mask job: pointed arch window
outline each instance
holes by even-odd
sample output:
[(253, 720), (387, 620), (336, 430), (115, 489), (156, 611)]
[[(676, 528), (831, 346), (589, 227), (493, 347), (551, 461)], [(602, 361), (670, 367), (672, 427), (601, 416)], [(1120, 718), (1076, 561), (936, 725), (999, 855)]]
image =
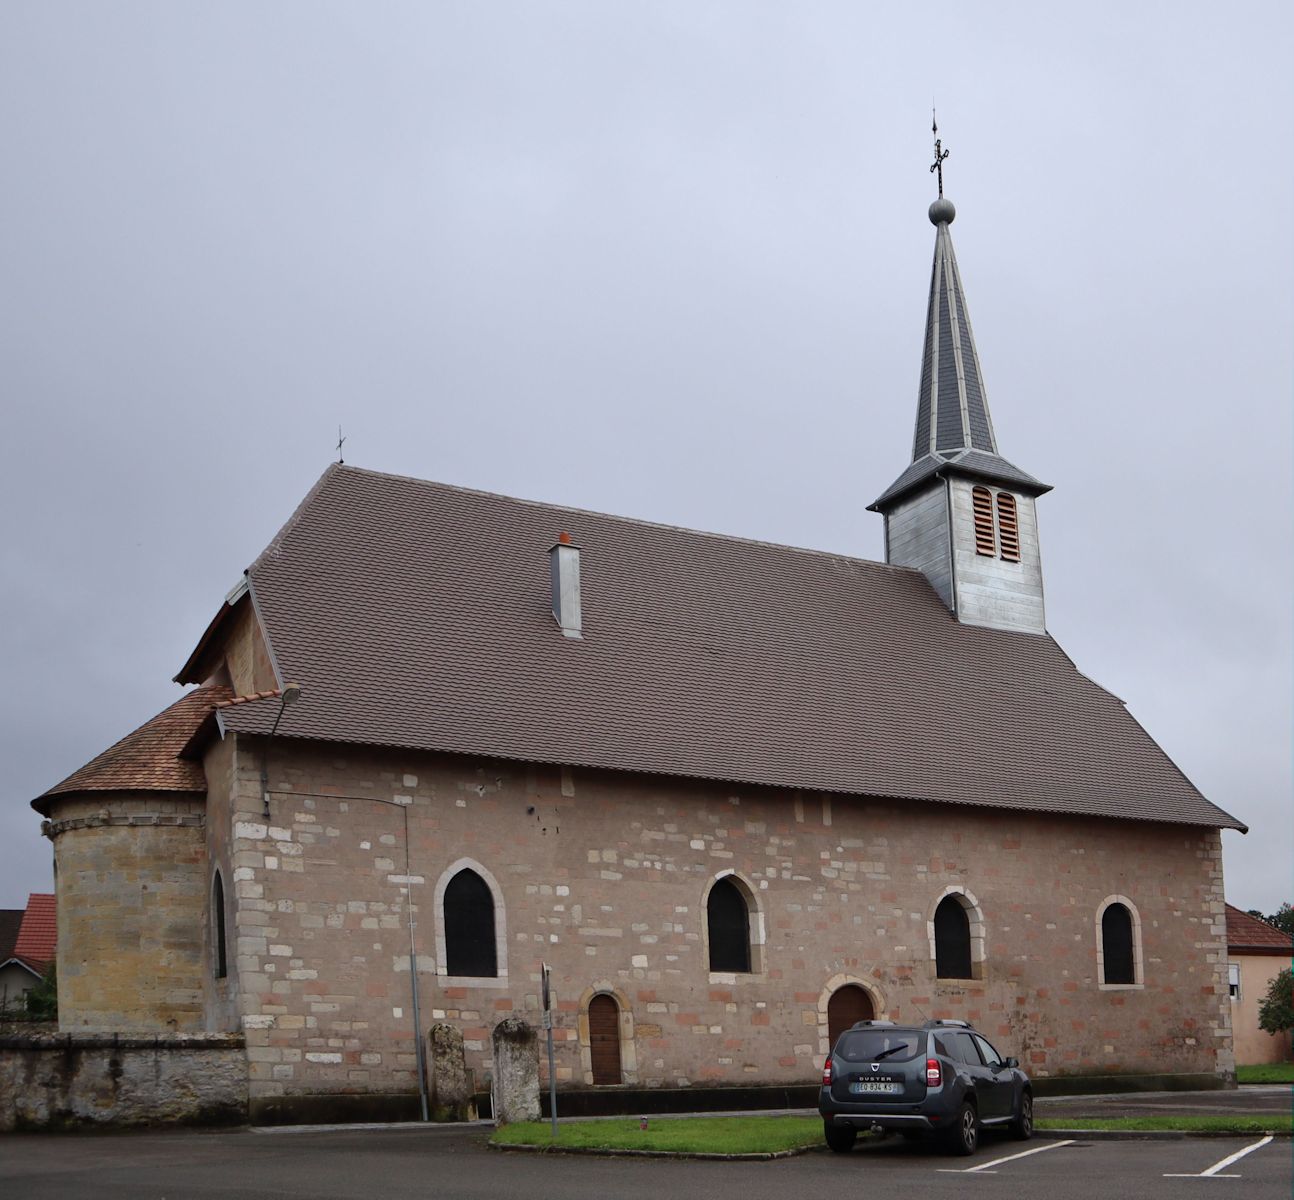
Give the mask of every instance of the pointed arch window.
[(712, 972), (750, 973), (751, 969), (750, 916), (745, 895), (729, 877), (714, 882), (707, 899), (707, 920), (710, 966)]
[(214, 874), (212, 885), (211, 907), (212, 967), (214, 979), (227, 978), (227, 938), (224, 890), (221, 872), (218, 868)]
[(443, 920), (446, 968), (448, 975), (466, 977), (495, 977), (498, 973), (496, 945), (494, 900), (490, 887), (481, 876), (469, 868), (464, 868), (454, 875), (445, 888), (443, 899)]
[(997, 524), (1002, 560), (1014, 562), (1020, 562), (1020, 544), (1018, 516), (1016, 498), (1009, 492), (999, 492), (996, 497), (997, 509)]
[(966, 909), (956, 894), (951, 894), (944, 897), (937, 907), (933, 918), (936, 967), (936, 977), (943, 979), (972, 979), (971, 942), (970, 922)]
[(1136, 983), (1133, 918), (1129, 908), (1120, 902), (1111, 902), (1101, 915), (1101, 928), (1103, 975), (1102, 982), (1107, 985), (1132, 985)]
[(993, 497), (989, 490), (981, 486), (977, 486), (972, 489), (972, 504), (976, 553), (981, 556), (994, 557), (996, 553), (996, 545), (994, 529)]

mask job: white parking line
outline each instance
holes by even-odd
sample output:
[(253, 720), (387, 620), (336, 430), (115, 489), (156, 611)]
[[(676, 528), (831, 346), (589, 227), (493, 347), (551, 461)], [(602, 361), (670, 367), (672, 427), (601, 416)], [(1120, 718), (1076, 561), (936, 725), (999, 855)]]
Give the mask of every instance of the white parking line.
[(1205, 1170), (1197, 1174), (1174, 1174), (1165, 1173), (1163, 1177), (1170, 1178), (1186, 1178), (1190, 1177), (1207, 1178), (1241, 1178), (1240, 1174), (1219, 1174), (1223, 1169), (1256, 1150), (1273, 1141), (1273, 1135), (1267, 1135), (1258, 1141), (1226, 1157)]
[(997, 1173), (989, 1169), (999, 1165), (1073, 1144), (1074, 1138), (1055, 1142), (1011, 1155), (1000, 1158), (969, 1168), (960, 1169), (944, 1168), (936, 1169), (942, 1173)]

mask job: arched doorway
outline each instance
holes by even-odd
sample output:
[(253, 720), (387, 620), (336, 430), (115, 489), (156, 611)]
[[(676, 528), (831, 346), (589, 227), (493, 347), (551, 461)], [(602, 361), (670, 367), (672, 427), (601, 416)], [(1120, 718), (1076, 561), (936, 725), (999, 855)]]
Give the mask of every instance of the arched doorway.
[(619, 1007), (613, 997), (601, 992), (590, 1000), (588, 1008), (588, 1020), (593, 1084), (598, 1085), (619, 1085), (622, 1081), (620, 1046), (620, 1016)]
[(874, 1019), (875, 1011), (871, 997), (865, 989), (857, 985), (848, 984), (836, 990), (830, 997), (827, 1008), (829, 1039), (833, 1048), (839, 1035), (858, 1021)]

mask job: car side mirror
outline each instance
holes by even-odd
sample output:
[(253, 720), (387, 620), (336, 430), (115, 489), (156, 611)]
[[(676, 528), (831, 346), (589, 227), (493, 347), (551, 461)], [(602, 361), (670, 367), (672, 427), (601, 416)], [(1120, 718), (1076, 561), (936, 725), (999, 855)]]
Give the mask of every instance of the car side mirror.
[(1015, 1057), (1007, 1057), (1005, 1060), (1005, 1066), (1009, 1068), (1019, 1068), (1019, 1060)]

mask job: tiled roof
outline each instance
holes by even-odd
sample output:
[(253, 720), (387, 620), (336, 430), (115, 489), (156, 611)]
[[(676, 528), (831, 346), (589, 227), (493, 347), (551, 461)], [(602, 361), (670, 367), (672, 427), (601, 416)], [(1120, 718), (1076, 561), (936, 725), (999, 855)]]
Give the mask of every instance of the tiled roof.
[(1294, 955), (1294, 940), (1267, 922), (1233, 906), (1229, 902), (1226, 906), (1227, 941), (1229, 951), (1255, 953)]
[[(1113, 695), (1084, 677), (1050, 637), (960, 625), (916, 570), (576, 510), (333, 464), (249, 573), (256, 604), (283, 678), (302, 684), (302, 698), (281, 716), (279, 735), (843, 793), (1241, 828), (1240, 823), (1204, 799)], [(549, 548), (562, 530), (580, 547), (584, 639), (564, 638), (550, 613)], [(222, 708), (216, 715), (224, 730), (267, 734), (282, 705), (267, 702)]]
[(201, 762), (180, 755), (186, 745), (219, 702), (229, 699), (232, 694), (227, 687), (211, 685), (189, 691), (173, 704), (49, 790), (32, 805), (45, 813), (47, 798), (78, 792), (123, 791), (159, 791), (206, 792), (206, 782)]
[(22, 921), (24, 910), (0, 910), (0, 962), (4, 962), (13, 956), (14, 948)]
[(28, 903), (14, 947), (14, 955), (26, 961), (42, 972), (55, 957), (57, 942), (56, 896), (52, 894), (33, 893), (29, 895)]

